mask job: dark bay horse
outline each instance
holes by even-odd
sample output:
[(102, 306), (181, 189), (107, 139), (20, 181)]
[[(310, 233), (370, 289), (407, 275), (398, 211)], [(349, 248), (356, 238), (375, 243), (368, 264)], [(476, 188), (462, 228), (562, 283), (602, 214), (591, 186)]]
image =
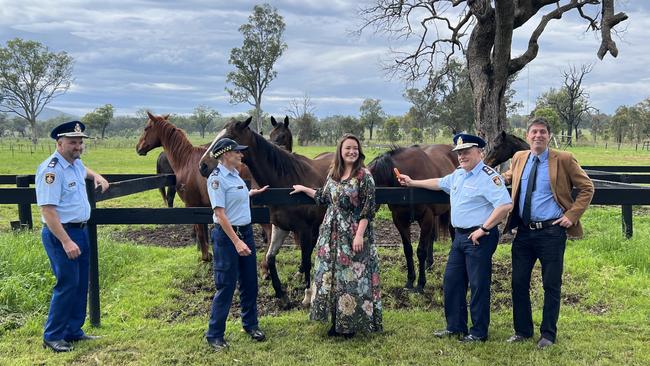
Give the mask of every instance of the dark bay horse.
[[(164, 151), (159, 154), (157, 159), (156, 166), (156, 174), (175, 174), (167, 158), (167, 153)], [(176, 186), (160, 187), (158, 192), (160, 192), (164, 202), (169, 208), (173, 207), (173, 204), (176, 193)]]
[[(414, 221), (418, 222), (420, 229), (420, 235), (417, 249), (418, 267), (418, 280), (415, 290), (419, 292), (423, 290), (426, 283), (425, 269), (433, 264), (433, 242), (440, 236), (448, 235), (450, 217), (449, 210), (449, 205), (437, 204), (416, 204), (411, 206), (389, 204), (393, 221), (401, 237), (407, 264), (407, 279), (405, 287), (411, 289), (416, 278), (410, 234), (410, 224)], [(397, 147), (375, 158), (368, 166), (378, 187), (401, 187), (395, 176), (394, 168), (414, 179), (425, 179), (442, 177), (454, 171), (457, 163), (457, 159), (450, 145), (441, 145), (419, 146), (415, 145), (407, 148)]]
[[(331, 159), (310, 159), (301, 155), (289, 152), (267, 141), (261, 136), (249, 128), (252, 117), (244, 121), (233, 121), (226, 125), (223, 131), (215, 138), (215, 142), (221, 137), (228, 137), (249, 148), (244, 151), (243, 162), (248, 166), (253, 176), (260, 186), (268, 185), (273, 188), (289, 188), (296, 184), (302, 184), (311, 187), (322, 187), (325, 182)], [(273, 287), (277, 298), (279, 298), (285, 307), (288, 303), (288, 298), (282, 287), (277, 271), (276, 262), (276, 256), (281, 244), (289, 231), (297, 233), (300, 241), (301, 257), (301, 267), (304, 272), (305, 296), (302, 304), (309, 304), (310, 298), (310, 284), (311, 256), (325, 212), (326, 207), (311, 205), (300, 205), (296, 206), (269, 206), (270, 218), (273, 228), (272, 239), (266, 257)], [(218, 162), (207, 153), (201, 158), (199, 170), (203, 176), (208, 176), (212, 171)]]
[(283, 123), (278, 123), (275, 118), (271, 115), (271, 123), (273, 128), (269, 136), (269, 140), (277, 145), (286, 149), (287, 151), (292, 152), (293, 140), (293, 136), (291, 131), (289, 128), (289, 120), (288, 116), (285, 116)]
[[(200, 175), (197, 167), (198, 163), (207, 148), (193, 146), (184, 132), (168, 121), (168, 116), (155, 116), (147, 112), (149, 118), (136, 146), (136, 152), (140, 155), (146, 155), (150, 150), (162, 146), (167, 154), (167, 158), (176, 178), (176, 191), (187, 207), (209, 207), (209, 200), (206, 179)], [(202, 255), (202, 261), (211, 261), (211, 254), (209, 248), (207, 225), (195, 223), (194, 228)]]
[(494, 142), (494, 146), (484, 159), (484, 163), (492, 167), (496, 167), (501, 164), (507, 161), (518, 151), (530, 149), (530, 145), (524, 140), (512, 134), (508, 134), (503, 130), (497, 137)]

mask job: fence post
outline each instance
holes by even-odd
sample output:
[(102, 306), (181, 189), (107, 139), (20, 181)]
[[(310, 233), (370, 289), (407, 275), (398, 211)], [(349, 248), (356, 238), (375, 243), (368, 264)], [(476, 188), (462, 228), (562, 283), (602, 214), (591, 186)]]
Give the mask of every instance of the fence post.
[[(31, 210), (31, 204), (18, 204), (18, 208), (20, 227), (23, 228), (27, 227), (31, 230), (33, 227), (33, 222)], [(22, 188), (29, 187), (30, 180), (28, 175), (20, 175), (16, 177), (16, 187)]]
[[(89, 316), (92, 327), (99, 327), (101, 322), (100, 307), (99, 273), (98, 266), (98, 255), (97, 232), (97, 228), (96, 224), (88, 224), (88, 230), (90, 251), (88, 304), (89, 308)], [(95, 190), (93, 180), (87, 179), (86, 182), (86, 189), (91, 209), (91, 217), (96, 205)]]
[[(632, 205), (621, 205), (622, 213), (622, 229), (626, 239), (630, 239), (633, 235), (633, 224)], [(630, 183), (631, 181), (630, 177), (626, 174), (621, 174), (621, 182), (626, 183)]]

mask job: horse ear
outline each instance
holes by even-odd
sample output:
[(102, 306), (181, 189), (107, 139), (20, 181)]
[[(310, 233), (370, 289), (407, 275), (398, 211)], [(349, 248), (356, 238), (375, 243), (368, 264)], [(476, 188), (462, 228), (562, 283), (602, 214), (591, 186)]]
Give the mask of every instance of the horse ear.
[(170, 114), (167, 114), (163, 116), (163, 119), (168, 120), (170, 116)]
[(277, 122), (273, 116), (271, 116), (271, 123), (273, 127), (276, 127), (277, 123)]
[(286, 115), (284, 121), (284, 125), (287, 129), (289, 126), (289, 117), (287, 116)]
[(248, 127), (250, 124), (252, 120), (252, 116), (248, 118), (244, 123), (244, 127)]
[(149, 111), (146, 112), (150, 120), (154, 120), (155, 118), (155, 116)]

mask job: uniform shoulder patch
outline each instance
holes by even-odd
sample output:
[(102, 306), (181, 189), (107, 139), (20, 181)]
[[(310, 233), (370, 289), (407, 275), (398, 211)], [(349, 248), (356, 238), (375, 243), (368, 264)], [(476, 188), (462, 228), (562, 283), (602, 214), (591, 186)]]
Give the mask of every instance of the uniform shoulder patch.
[(211, 188), (215, 190), (217, 190), (218, 189), (220, 184), (218, 180), (217, 181), (216, 179), (211, 182)]
[(502, 183), (501, 178), (497, 175), (493, 177), (492, 176), (492, 180), (494, 184), (498, 187), (502, 185)]
[(49, 163), (48, 163), (47, 167), (52, 168), (53, 168), (57, 165), (58, 161), (58, 157), (53, 157)]
[(44, 177), (45, 183), (50, 184), (52, 184), (55, 180), (55, 174), (53, 173), (45, 173)]
[(490, 167), (486, 165), (482, 168), (482, 171), (486, 173), (489, 176), (496, 173), (495, 170)]

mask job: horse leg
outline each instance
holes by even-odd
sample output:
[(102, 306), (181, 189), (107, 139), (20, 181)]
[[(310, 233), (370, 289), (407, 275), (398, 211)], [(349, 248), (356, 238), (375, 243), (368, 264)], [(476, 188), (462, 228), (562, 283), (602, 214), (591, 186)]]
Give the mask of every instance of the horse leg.
[(167, 204), (168, 200), (168, 197), (165, 190), (165, 187), (161, 187), (160, 186), (159, 191), (162, 197), (164, 203)]
[(204, 262), (208, 262), (212, 261), (212, 255), (209, 249), (208, 232), (206, 224), (194, 224), (194, 230), (196, 234), (197, 239), (202, 255), (201, 257)]
[(404, 218), (393, 210), (391, 210), (392, 214), (393, 222), (397, 229), (401, 238), (403, 246), (403, 251), (406, 259), (407, 269), (407, 279), (406, 283), (404, 287), (408, 289), (413, 289), (413, 283), (415, 280), (415, 273), (413, 257), (413, 250), (410, 239), (410, 223), (408, 218)]
[(310, 305), (311, 301), (312, 292), (311, 291), (311, 256), (314, 246), (313, 237), (312, 233), (308, 231), (305, 231), (300, 234), (301, 244), (300, 242), (301, 256), (301, 267), (304, 271), (304, 278), (305, 284), (304, 297), (302, 301), (302, 305), (306, 307)]
[[(263, 240), (265, 245), (270, 245), (270, 241), (272, 233), (272, 224), (259, 224), (262, 229)], [(260, 263), (260, 268), (261, 276), (263, 280), (269, 280), (269, 274), (267, 261), (265, 256)]]
[(278, 274), (276, 264), (276, 257), (284, 240), (290, 231), (286, 231), (274, 225), (272, 228), (271, 241), (266, 256), (266, 258), (273, 288), (275, 292), (275, 297), (280, 299), (280, 304), (282, 308), (286, 308), (288, 304), (288, 298), (282, 287)]
[(167, 187), (167, 194), (166, 198), (167, 206), (170, 208), (174, 207), (173, 206), (174, 201), (176, 193), (176, 187), (172, 185)]
[(416, 289), (417, 292), (422, 292), (426, 283), (426, 264), (428, 253), (433, 251), (432, 246), (433, 242), (431, 241), (435, 226), (434, 225), (434, 218), (431, 212), (427, 211), (419, 220), (420, 231), (420, 235), (417, 252), (418, 262), (418, 283)]
[[(292, 234), (293, 234), (294, 244), (297, 248), (302, 248), (301, 242), (300, 239), (300, 233), (297, 231), (293, 231)], [(305, 271), (303, 267), (303, 263), (301, 259), (301, 262), (295, 274), (294, 275), (294, 279), (300, 278)]]

